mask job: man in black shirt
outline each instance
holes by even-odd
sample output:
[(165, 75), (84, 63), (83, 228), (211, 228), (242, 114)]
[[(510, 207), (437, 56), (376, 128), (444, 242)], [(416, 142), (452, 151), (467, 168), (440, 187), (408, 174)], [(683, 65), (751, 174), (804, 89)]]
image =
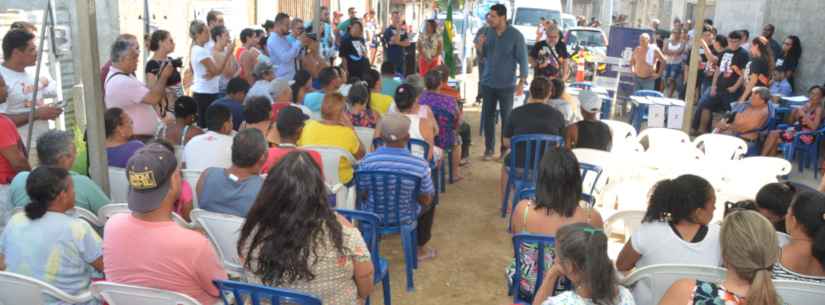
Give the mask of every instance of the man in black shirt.
[(534, 77), (559, 78), (566, 81), (568, 74), (568, 68), (567, 61), (570, 57), (567, 51), (566, 45), (560, 40), (561, 33), (556, 25), (551, 25), (545, 28), (546, 39), (536, 43), (529, 55), (529, 60), (534, 69)]
[(730, 110), (730, 103), (734, 102), (740, 95), (746, 78), (744, 74), (745, 67), (749, 61), (749, 57), (748, 52), (740, 47), (743, 42), (740, 32), (735, 31), (728, 34), (728, 48), (721, 54), (718, 71), (715, 73), (709, 93), (701, 98), (697, 111), (697, 115), (701, 115), (698, 128), (700, 132), (706, 132), (710, 124), (711, 114), (715, 112), (724, 112)]

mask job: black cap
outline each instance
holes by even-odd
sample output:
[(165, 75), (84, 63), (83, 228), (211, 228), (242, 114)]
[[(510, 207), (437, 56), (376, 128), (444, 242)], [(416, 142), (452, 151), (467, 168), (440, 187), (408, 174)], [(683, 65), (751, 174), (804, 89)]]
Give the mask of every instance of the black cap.
[(281, 110), (278, 115), (277, 122), (277, 128), (286, 130), (293, 129), (303, 126), (305, 121), (310, 118), (299, 108), (294, 106), (288, 106)]

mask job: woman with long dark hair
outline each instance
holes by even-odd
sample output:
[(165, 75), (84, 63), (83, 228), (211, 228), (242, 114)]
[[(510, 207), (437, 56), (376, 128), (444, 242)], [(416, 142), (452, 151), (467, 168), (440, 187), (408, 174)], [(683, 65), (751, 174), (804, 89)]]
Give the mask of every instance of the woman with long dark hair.
[[(419, 74), (423, 77), (432, 69), (441, 64), (442, 43), (443, 40), (438, 31), (438, 25), (434, 19), (428, 19), (425, 24), (425, 29), (419, 37), (418, 45), (419, 61)], [(452, 53), (447, 55), (452, 56)]]
[(825, 283), (825, 195), (819, 192), (811, 191), (806, 191), (798, 194), (792, 202), (785, 217), (786, 230), (791, 237), (791, 241), (782, 248), (778, 261), (773, 267), (773, 278), (820, 283)]
[[(175, 51), (175, 43), (169, 32), (164, 30), (157, 30), (151, 34), (149, 44), (149, 50), (153, 52), (151, 57), (146, 63), (145, 67), (146, 81), (146, 85), (151, 88), (158, 79), (161, 67), (165, 64), (172, 64), (175, 60), (168, 55)], [(173, 65), (174, 71), (171, 76), (167, 79), (165, 94), (158, 106), (160, 111), (160, 117), (165, 118), (168, 111), (170, 111), (171, 105), (179, 96), (183, 95), (181, 84), (181, 76), (178, 70), (180, 68)]]
[(744, 93), (740, 98), (739, 101), (746, 101), (750, 95), (753, 88), (756, 87), (769, 87), (775, 64), (771, 49), (767, 38), (760, 36), (753, 39), (750, 46), (751, 61), (748, 65), (749, 75), (747, 76)]
[(784, 72), (786, 78), (791, 85), (792, 89), (796, 89), (794, 82), (794, 75), (798, 68), (799, 61), (803, 50), (799, 37), (794, 35), (790, 35), (783, 41), (782, 52), (779, 54), (774, 54), (776, 58), (775, 66), (779, 69), (780, 67)]
[(288, 288), (310, 293), (321, 298), (324, 304), (337, 304), (356, 305), (371, 294), (373, 286), (373, 267), (368, 249), (357, 228), (333, 211), (327, 200), (327, 192), (321, 170), (308, 152), (296, 150), (287, 155), (270, 170), (262, 188), (243, 225), (237, 247), (250, 281), (270, 286)]
[[(73, 182), (67, 170), (58, 167), (40, 166), (30, 173), (26, 181), (26, 191), (31, 201), (25, 207), (25, 212), (16, 214), (11, 217), (0, 238), (0, 271), (6, 271), (31, 277), (44, 281), (71, 295), (75, 295), (88, 289), (92, 275), (92, 268), (103, 273), (103, 265), (101, 239), (90, 225), (83, 220), (64, 213), (74, 207), (75, 197)], [(83, 304), (98, 304), (96, 300)]]

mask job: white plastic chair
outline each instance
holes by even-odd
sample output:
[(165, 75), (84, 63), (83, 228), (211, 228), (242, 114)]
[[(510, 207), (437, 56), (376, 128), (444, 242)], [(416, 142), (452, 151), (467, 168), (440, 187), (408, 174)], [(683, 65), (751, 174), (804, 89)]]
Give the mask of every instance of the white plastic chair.
[[(98, 210), (97, 217), (99, 223), (104, 226), (113, 215), (124, 213), (131, 213), (131, 209), (130, 211), (127, 203), (112, 203), (103, 206)], [(181, 226), (192, 230), (195, 226), (187, 222), (183, 217), (176, 213), (172, 211), (172, 218), (174, 222)]]
[(198, 204), (197, 183), (203, 171), (199, 170), (187, 169), (183, 169), (181, 172), (183, 180), (187, 181), (190, 186), (192, 190), (193, 198), (192, 200), (193, 208), (198, 208)]
[(183, 162), (183, 145), (174, 145), (175, 152), (175, 156), (178, 162), (178, 165), (181, 165)]
[(191, 297), (180, 293), (159, 289), (150, 288), (121, 284), (110, 282), (96, 282), (91, 284), (91, 293), (96, 298), (104, 301), (111, 305), (202, 305), (198, 301)]
[(704, 134), (698, 137), (693, 141), (693, 145), (704, 153), (704, 159), (713, 160), (740, 160), (747, 153), (748, 147), (747, 143), (743, 140), (737, 137), (721, 134)]
[(227, 272), (234, 277), (243, 277), (244, 270), (237, 251), (237, 245), (240, 235), (240, 231), (246, 219), (237, 216), (211, 212), (200, 209), (195, 209), (190, 212), (191, 219), (204, 229), (217, 254)]
[(628, 150), (636, 150), (640, 148), (637, 141), (637, 130), (631, 125), (622, 121), (608, 120), (600, 120), (610, 128), (612, 139), (612, 146), (611, 151)]
[(633, 232), (634, 232), (638, 229), (645, 214), (645, 211), (641, 210), (622, 210), (608, 217), (605, 221), (605, 233), (608, 237), (614, 234), (622, 235), (624, 238), (624, 242), (627, 242)]
[(600, 167), (602, 171), (601, 175), (590, 174), (585, 176), (582, 182), (582, 191), (585, 192), (593, 191), (591, 195), (598, 200), (595, 201), (601, 203), (600, 197), (609, 179), (610, 168), (612, 164), (612, 159), (613, 155), (609, 152), (599, 150), (584, 148), (577, 148), (572, 150), (576, 157), (579, 163), (594, 165)]
[(747, 157), (737, 161), (738, 169), (747, 170), (750, 172), (757, 171), (767, 176), (772, 176), (776, 178), (788, 175), (792, 169), (792, 164), (787, 160), (783, 158), (759, 156), (752, 157)]
[[(65, 212), (68, 215), (76, 217), (82, 219), (87, 222), (96, 227), (102, 227), (106, 222), (101, 221), (99, 217), (94, 213), (84, 208), (75, 207)], [(25, 207), (14, 207), (10, 216), (14, 215), (25, 211)]]
[(663, 153), (668, 155), (671, 157), (678, 157), (680, 156), (690, 158), (695, 156), (695, 150), (691, 148), (693, 147), (688, 135), (680, 130), (664, 128), (647, 128), (638, 134), (637, 141), (640, 143), (646, 140), (647, 142), (647, 147), (645, 152), (656, 153)]
[(364, 150), (365, 151), (371, 151), (372, 144), (374, 137), (375, 130), (373, 128), (363, 127), (354, 127), (354, 128)]
[(782, 280), (774, 280), (773, 283), (776, 290), (782, 299), (784, 304), (803, 305), (822, 305), (825, 298), (825, 284), (821, 284), (809, 282)]
[(340, 148), (331, 146), (309, 145), (302, 148), (318, 152), (321, 156), (323, 165), (323, 170), (325, 181), (330, 192), (336, 194), (336, 208), (354, 209), (355, 205), (355, 193), (354, 186), (348, 188), (340, 181), (339, 170), (339, 163), (342, 158), (349, 162), (354, 169), (357, 161), (352, 154), (345, 150)]
[(726, 270), (718, 267), (694, 265), (666, 264), (648, 266), (637, 269), (627, 276), (621, 279), (620, 283), (631, 290), (635, 301), (637, 305), (654, 305), (658, 303), (673, 283), (682, 278), (698, 279), (703, 281), (719, 283), (724, 279)]
[(129, 185), (125, 170), (124, 168), (112, 167), (108, 167), (109, 180), (110, 190), (110, 197), (113, 202), (125, 202), (127, 201)]
[(0, 304), (9, 305), (21, 304), (32, 305), (36, 305), (47, 304), (47, 302), (54, 302), (54, 299), (44, 296), (47, 295), (66, 303), (71, 304), (86, 303), (93, 299), (92, 295), (87, 291), (81, 293), (77, 295), (71, 295), (52, 285), (37, 279), (30, 277), (13, 273), (0, 271)]

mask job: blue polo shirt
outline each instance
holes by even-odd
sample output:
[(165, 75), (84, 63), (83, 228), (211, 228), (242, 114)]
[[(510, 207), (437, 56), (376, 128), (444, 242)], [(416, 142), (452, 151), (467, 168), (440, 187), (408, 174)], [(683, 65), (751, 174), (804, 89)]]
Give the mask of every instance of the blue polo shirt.
[[(365, 156), (359, 163), (358, 170), (383, 170), (394, 171), (412, 175), (421, 178), (420, 192), (426, 194), (434, 194), (435, 191), (428, 162), (421, 158), (413, 155), (406, 148), (396, 148), (383, 146)], [(405, 185), (405, 187), (413, 188), (413, 185)]]
[(242, 123), (245, 119), (244, 112), (244, 108), (242, 102), (235, 101), (228, 97), (224, 97), (212, 103), (210, 107), (218, 105), (223, 106), (230, 110), (232, 117), (233, 129), (237, 131)]
[(519, 65), (519, 75), (526, 79), (528, 74), (527, 49), (523, 35), (511, 25), (507, 25), (505, 31), (499, 36), (493, 28), (489, 27), (482, 28), (478, 33), (486, 35), (486, 40), (482, 48), (482, 59), (485, 64), (480, 81), (482, 85), (494, 88), (511, 88), (515, 86), (516, 74), (516, 65)]

